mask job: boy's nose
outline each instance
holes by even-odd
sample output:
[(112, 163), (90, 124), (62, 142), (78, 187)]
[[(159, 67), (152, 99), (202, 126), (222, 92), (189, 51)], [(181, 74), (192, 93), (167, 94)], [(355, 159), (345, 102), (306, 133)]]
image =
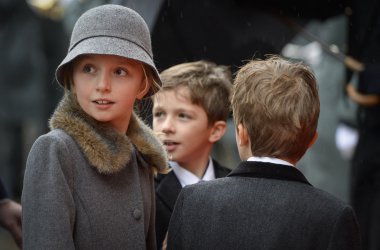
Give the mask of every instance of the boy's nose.
[(167, 133), (174, 132), (175, 131), (175, 127), (173, 122), (171, 118), (167, 118), (167, 120), (166, 118), (162, 125), (162, 131), (163, 133)]

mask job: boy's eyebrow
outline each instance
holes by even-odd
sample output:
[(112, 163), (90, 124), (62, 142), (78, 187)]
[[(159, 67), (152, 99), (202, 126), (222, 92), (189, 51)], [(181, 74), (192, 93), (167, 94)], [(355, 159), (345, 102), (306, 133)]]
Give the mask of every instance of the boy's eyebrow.
[(162, 106), (158, 105), (154, 105), (152, 108), (152, 111), (159, 109), (162, 109)]
[[(196, 111), (195, 113), (194, 111), (190, 109), (178, 108), (174, 108), (171, 110), (174, 110), (174, 112), (179, 113), (184, 112), (193, 114), (194, 113), (195, 115)], [(157, 110), (164, 110), (163, 105), (157, 104), (155, 104), (152, 109), (152, 111)]]
[(176, 108), (173, 110), (177, 113), (182, 113), (182, 112), (190, 114), (194, 114), (198, 113), (194, 111), (195, 110), (180, 108)]

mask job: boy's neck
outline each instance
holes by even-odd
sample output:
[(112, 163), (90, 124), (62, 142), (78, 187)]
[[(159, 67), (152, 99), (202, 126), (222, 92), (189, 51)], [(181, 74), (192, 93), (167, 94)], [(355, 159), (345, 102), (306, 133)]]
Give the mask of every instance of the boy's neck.
[(187, 170), (195, 175), (199, 178), (202, 179), (206, 171), (209, 164), (209, 156), (205, 157), (199, 158), (196, 160), (194, 160), (190, 162), (177, 162), (181, 167)]

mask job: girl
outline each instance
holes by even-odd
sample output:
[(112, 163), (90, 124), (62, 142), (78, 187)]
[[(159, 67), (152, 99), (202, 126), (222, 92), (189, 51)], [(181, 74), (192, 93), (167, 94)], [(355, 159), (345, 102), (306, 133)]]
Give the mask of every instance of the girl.
[(56, 71), (57, 80), (65, 89), (65, 94), (50, 120), (51, 131), (37, 139), (29, 154), (25, 173), (22, 197), (23, 215), (23, 245), (25, 249), (155, 249), (154, 218), (155, 211), (154, 198), (154, 173), (165, 169), (167, 165), (165, 150), (150, 130), (133, 112), (134, 100), (139, 100), (156, 92), (161, 84), (160, 78), (153, 62), (149, 30), (143, 19), (131, 9), (117, 5), (104, 5), (89, 10), (82, 15), (75, 24), (68, 53)]

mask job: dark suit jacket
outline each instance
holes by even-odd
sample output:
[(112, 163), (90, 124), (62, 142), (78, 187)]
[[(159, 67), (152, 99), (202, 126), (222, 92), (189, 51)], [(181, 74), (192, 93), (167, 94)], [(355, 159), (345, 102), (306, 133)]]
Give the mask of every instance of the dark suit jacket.
[[(182, 187), (173, 170), (167, 174), (159, 174), (155, 180), (156, 188), (156, 230), (157, 248), (161, 249), (163, 241), (166, 235), (170, 218), (176, 201), (179, 194), (182, 189)], [(215, 160), (213, 160), (214, 169), (216, 178), (226, 177), (231, 170), (227, 168), (222, 166)]]
[(334, 250), (355, 250), (360, 249), (360, 239), (358, 226), (354, 212), (352, 208), (331, 195), (310, 185), (302, 173), (294, 167), (268, 163), (244, 161), (230, 173), (228, 177), (185, 187), (179, 196), (171, 219), (168, 231), (168, 249), (245, 249), (266, 250), (272, 249), (299, 250)]

